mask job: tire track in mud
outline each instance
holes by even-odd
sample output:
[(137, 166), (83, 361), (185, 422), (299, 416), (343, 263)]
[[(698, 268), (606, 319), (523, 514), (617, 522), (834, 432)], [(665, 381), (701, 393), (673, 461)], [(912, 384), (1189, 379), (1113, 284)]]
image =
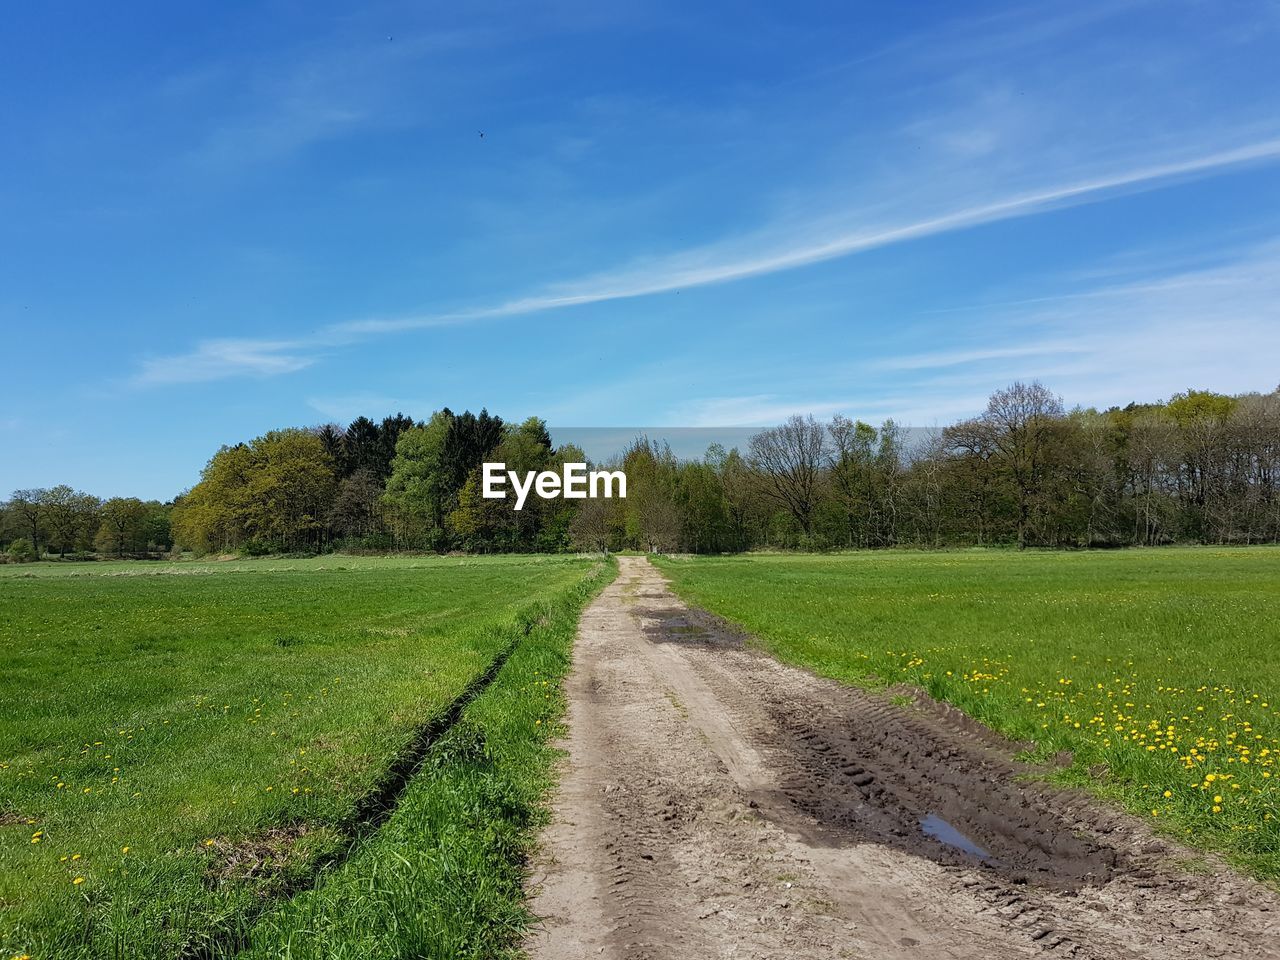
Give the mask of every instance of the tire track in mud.
[(568, 759), (532, 891), (543, 929), (527, 944), (534, 958), (787, 957), (982, 957), (1179, 958), (1280, 956), (1280, 897), (1222, 868), (1194, 876), (1178, 870), (1177, 859), (1193, 855), (1149, 834), (1145, 825), (1080, 794), (1024, 781), (1007, 744), (954, 709), (919, 695), (912, 707), (786, 666), (743, 643), (743, 638), (711, 616), (687, 608), (643, 558), (621, 558), (621, 576), (583, 615), (570, 681)]

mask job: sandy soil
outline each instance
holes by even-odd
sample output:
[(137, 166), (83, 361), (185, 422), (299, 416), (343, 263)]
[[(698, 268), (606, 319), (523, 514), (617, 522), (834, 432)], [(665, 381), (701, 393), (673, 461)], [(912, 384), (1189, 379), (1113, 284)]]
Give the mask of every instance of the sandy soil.
[(550, 826), (530, 884), (532, 907), (543, 923), (526, 946), (533, 959), (734, 957), (999, 958), (1044, 955), (1107, 959), (1130, 958), (1280, 957), (1280, 898), (1268, 890), (1152, 835), (1142, 823), (1078, 794), (1019, 781), (1009, 746), (955, 710), (918, 696), (908, 705), (812, 676), (766, 657), (711, 617), (686, 608), (646, 559), (621, 557), (621, 576), (584, 612), (568, 688), (567, 756)]

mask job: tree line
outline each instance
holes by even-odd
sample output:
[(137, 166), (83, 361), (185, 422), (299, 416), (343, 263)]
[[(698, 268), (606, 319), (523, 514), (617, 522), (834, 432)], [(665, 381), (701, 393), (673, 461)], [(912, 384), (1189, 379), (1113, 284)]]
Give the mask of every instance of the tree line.
[(962, 545), (1077, 546), (1280, 542), (1280, 392), (1232, 396), (1193, 389), (1161, 402), (1099, 410), (1071, 409), (1040, 383), (1017, 383), (993, 394), (980, 416), (912, 436), (889, 420), (877, 426), (839, 416), (825, 422), (801, 415), (753, 435), (744, 451), (712, 446), (700, 460), (681, 460), (666, 445), (641, 436), (608, 465), (628, 474), (626, 500), (529, 500), (523, 511), (481, 496), (480, 464), (503, 460), (512, 471), (551, 470), (588, 459), (575, 445), (554, 445), (544, 422), (535, 417), (513, 424), (487, 413), (439, 411), (423, 422), (398, 414), (376, 421), (361, 416), (350, 424), (278, 430), (216, 452), (193, 487), (168, 505), (129, 498), (100, 499), (68, 487), (16, 491), (0, 512), (0, 545), (13, 560), (45, 554), (144, 556), (179, 548), (202, 554), (398, 550), (496, 552), (632, 549), (651, 551), (734, 552), (758, 548), (821, 549)]
[(66, 485), (52, 487), (15, 490), (7, 502), (0, 504), (0, 555), (16, 561), (34, 560), (45, 554), (80, 557), (90, 553), (121, 558), (157, 555), (169, 551), (173, 545), (170, 524), (171, 505), (132, 497), (113, 497), (105, 500)]
[(647, 549), (717, 552), (757, 548), (814, 549), (965, 545), (1104, 547), (1182, 543), (1255, 543), (1280, 541), (1280, 392), (1231, 396), (1192, 389), (1163, 402), (1105, 409), (1065, 409), (1061, 400), (1039, 383), (1017, 383), (992, 395), (980, 416), (910, 437), (891, 420), (877, 426), (839, 416), (826, 423), (801, 415), (752, 436), (746, 451), (712, 448), (701, 462), (679, 462), (667, 448), (639, 441), (623, 457), (634, 494), (626, 505), (590, 504), (583, 508), (607, 514), (610, 543)]
[(535, 417), (513, 425), (487, 412), (455, 414), (446, 407), (423, 422), (398, 414), (377, 422), (362, 416), (345, 428), (330, 424), (319, 428), (275, 430), (250, 442), (222, 448), (207, 465), (198, 484), (174, 502), (173, 527), (177, 542), (200, 553), (314, 551), (338, 548), (364, 550), (554, 551), (568, 549), (571, 509), (559, 501), (532, 501), (518, 514), (505, 503), (481, 498), (480, 469), (485, 460), (502, 460), (513, 470), (557, 469), (565, 462), (586, 461), (582, 450), (569, 446), (554, 448), (544, 422)]

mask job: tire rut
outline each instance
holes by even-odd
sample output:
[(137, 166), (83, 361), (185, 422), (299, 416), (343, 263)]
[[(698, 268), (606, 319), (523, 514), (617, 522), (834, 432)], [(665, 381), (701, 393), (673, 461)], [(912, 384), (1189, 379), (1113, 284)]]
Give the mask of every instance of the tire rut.
[(316, 861), (289, 883), (280, 885), (272, 894), (259, 896), (252, 908), (233, 917), (234, 925), (217, 928), (187, 945), (180, 954), (181, 960), (223, 960), (234, 956), (249, 945), (254, 925), (272, 907), (315, 886), (323, 875), (344, 863), (361, 842), (375, 833), (394, 813), (403, 795), (433, 749), (457, 724), (467, 706), (481, 695), (494, 681), (507, 661), (530, 631), (532, 624), (526, 621), (517, 628), (519, 634), (498, 652), (483, 670), (470, 680), (452, 700), (417, 727), (408, 742), (391, 761), (379, 781), (357, 801), (348, 815), (335, 825), (342, 839), (340, 847), (334, 854)]

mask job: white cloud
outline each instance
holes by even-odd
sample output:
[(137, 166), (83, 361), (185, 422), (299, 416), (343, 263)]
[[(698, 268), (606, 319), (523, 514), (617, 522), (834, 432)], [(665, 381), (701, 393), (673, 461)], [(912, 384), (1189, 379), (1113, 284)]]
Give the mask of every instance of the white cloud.
[(926, 428), (968, 415), (985, 404), (987, 395), (970, 389), (962, 394), (953, 389), (936, 389), (923, 383), (917, 384), (895, 383), (890, 391), (871, 385), (835, 398), (816, 394), (813, 389), (740, 396), (719, 396), (688, 400), (672, 410), (666, 421), (680, 426), (706, 429), (774, 426), (794, 414), (826, 419), (838, 414), (877, 425), (891, 419), (904, 428)]
[[(860, 363), (813, 363), (801, 374), (762, 373), (772, 392), (691, 397), (671, 409), (667, 422), (698, 427), (771, 425), (797, 413), (825, 418), (837, 413), (878, 423), (889, 417), (906, 427), (931, 427), (974, 415), (983, 408), (990, 393), (1015, 381), (1039, 379), (1071, 405), (1103, 407), (1161, 399), (1188, 388), (1241, 392), (1272, 390), (1280, 380), (1280, 244), (1280, 239), (1238, 254), (1234, 262), (1176, 273), (1159, 282), (1136, 281), (1005, 303), (972, 306), (987, 322), (981, 327), (956, 324), (948, 341), (937, 349), (870, 359)], [(992, 327), (1003, 331), (993, 346)]]
[(984, 317), (1015, 331), (1000, 347), (989, 346), (990, 336), (958, 325), (952, 343), (945, 349), (878, 360), (870, 367), (916, 374), (915, 384), (923, 392), (943, 394), (979, 386), (991, 391), (1013, 380), (1039, 378), (1070, 403), (1103, 407), (1135, 400), (1155, 400), (1192, 386), (1238, 392), (1273, 389), (1280, 380), (1276, 359), (1280, 357), (1280, 240), (1244, 253), (1232, 263), (1177, 274), (1160, 281), (1102, 286), (1091, 290), (984, 308)]
[[(1213, 175), (1226, 169), (1280, 160), (1280, 139), (1269, 139), (1189, 157), (1147, 163), (1087, 179), (1026, 192), (901, 222), (833, 232), (826, 225), (790, 232), (783, 243), (767, 229), (757, 234), (758, 251), (744, 253), (741, 244), (705, 247), (655, 259), (645, 264), (587, 277), (493, 305), (448, 312), (334, 323), (294, 342), (239, 340), (204, 342), (191, 354), (148, 361), (135, 382), (156, 383), (209, 380), (245, 374), (267, 375), (292, 372), (310, 364), (311, 358), (282, 351), (342, 345), (376, 336), (543, 312), (568, 307), (632, 298), (736, 281), (799, 268), (899, 243), (1105, 199), (1121, 192), (1156, 188), (1177, 181)], [(856, 210), (843, 219), (857, 220)]]
[(796, 413), (823, 417), (842, 412), (851, 406), (848, 400), (801, 400), (770, 393), (740, 396), (706, 398), (686, 405), (676, 412), (673, 422), (694, 427), (733, 426), (765, 426), (775, 424)]
[(916, 370), (953, 367), (1006, 359), (1069, 354), (1086, 352), (1086, 348), (1067, 340), (1059, 340), (1005, 347), (980, 347), (888, 357), (875, 361), (873, 366), (888, 370)]
[(1230, 167), (1280, 160), (1280, 139), (1272, 139), (1189, 158), (1154, 163), (1086, 180), (1028, 192), (903, 223), (866, 228), (832, 235), (812, 234), (791, 239), (787, 244), (769, 247), (753, 255), (724, 256), (713, 246), (658, 259), (639, 267), (606, 273), (549, 288), (546, 292), (471, 311), (449, 314), (344, 324), (330, 329), (352, 333), (393, 332), (474, 320), (526, 314), (567, 307), (644, 296), (728, 282), (798, 268), (899, 243), (1100, 200), (1126, 190), (1149, 189), (1182, 179), (1209, 175)]
[(239, 376), (272, 376), (300, 370), (314, 363), (315, 357), (299, 351), (306, 346), (298, 341), (277, 341), (246, 339), (216, 339), (202, 341), (190, 352), (173, 356), (147, 359), (132, 382), (137, 385), (162, 385), (212, 381)]

